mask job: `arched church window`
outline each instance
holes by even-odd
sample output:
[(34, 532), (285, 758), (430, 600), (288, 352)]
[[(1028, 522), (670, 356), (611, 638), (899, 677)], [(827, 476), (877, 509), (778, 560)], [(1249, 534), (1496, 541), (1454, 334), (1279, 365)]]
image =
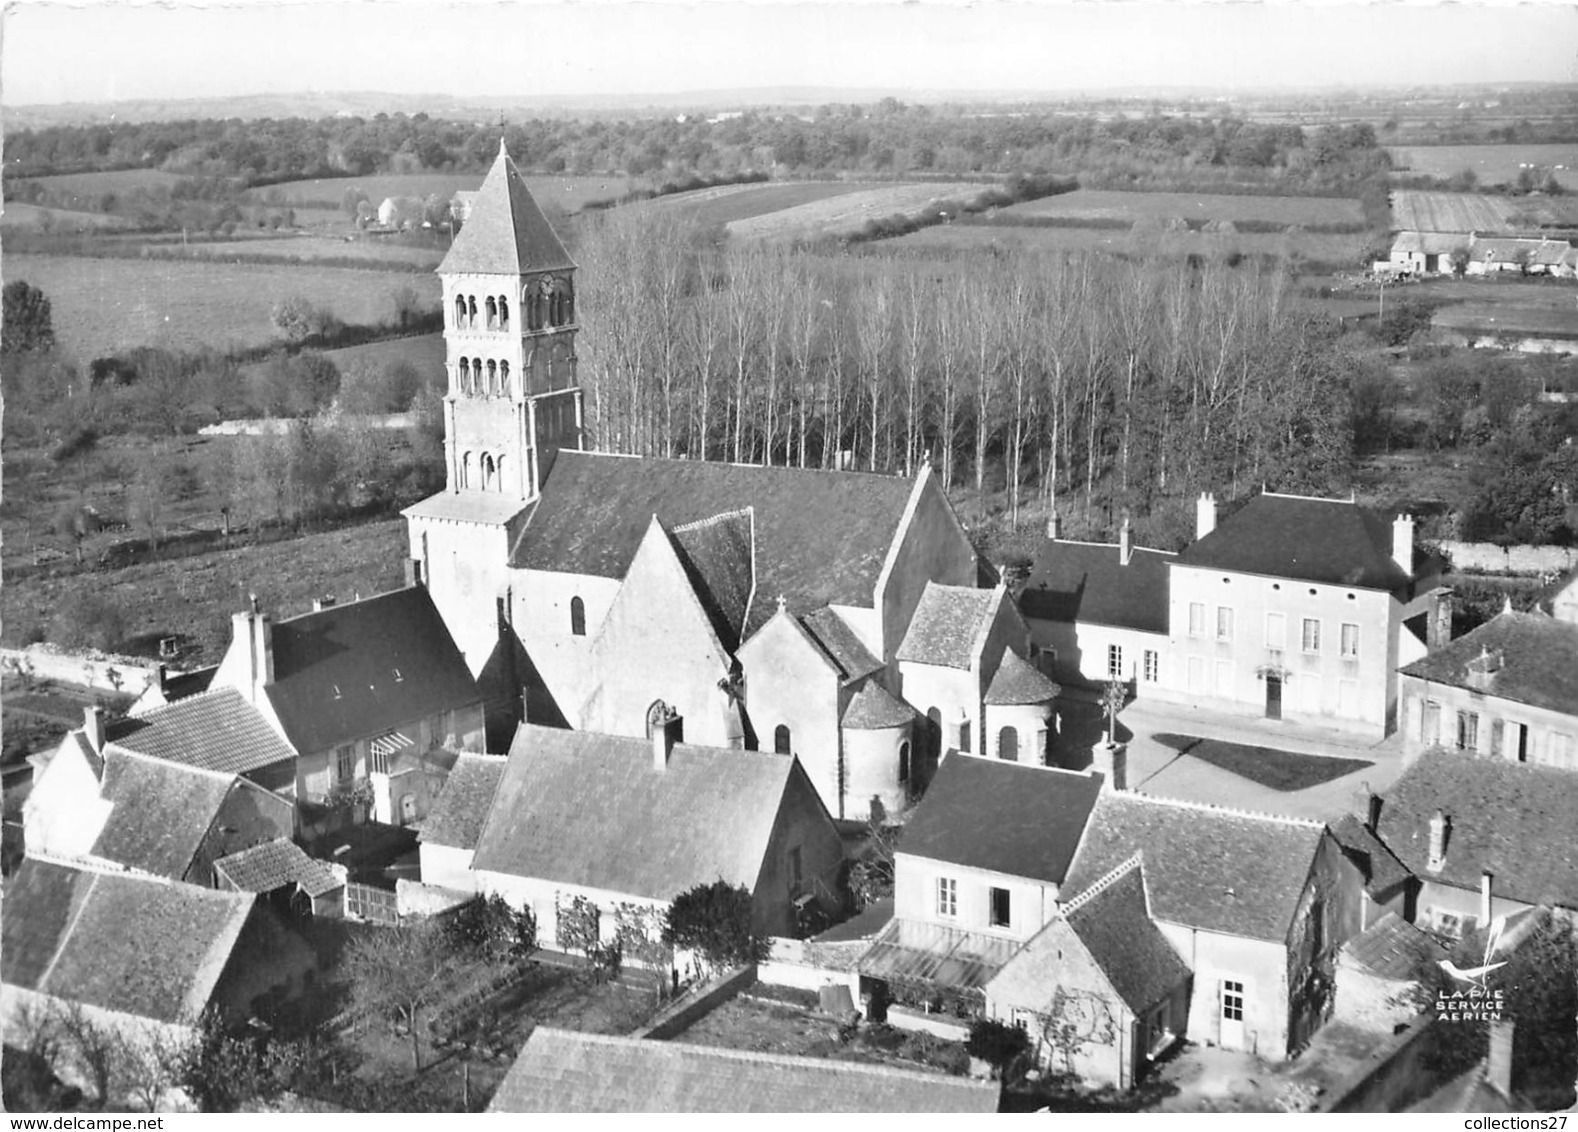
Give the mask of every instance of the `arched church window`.
[(496, 467), (494, 459), (491, 454), (484, 453), (481, 459), (482, 485), (483, 490), (488, 491), (494, 490), (496, 486)]
[(497, 365), (495, 361), (491, 359), (486, 362), (487, 372), (486, 382), (487, 386), (486, 391), (489, 396), (497, 395), (498, 391), (498, 380)]
[(1017, 762), (1019, 757), (1018, 750), (1019, 746), (1017, 729), (1011, 726), (1006, 726), (1000, 729), (998, 740), (998, 750), (999, 758), (1005, 761)]
[(506, 482), (505, 475), (506, 457), (500, 454), (496, 462), (498, 490), (504, 491)]
[(462, 357), (459, 362), (459, 389), (461, 393), (468, 395), (471, 391), (471, 371), (469, 359)]
[(570, 603), (570, 618), (572, 635), (579, 636), (586, 636), (585, 612), (584, 601), (578, 596), (574, 596)]
[(470, 451), (463, 454), (460, 469), (460, 487), (469, 488), (473, 481), (473, 455)]
[(774, 729), (774, 752), (780, 754), (791, 754), (791, 729), (786, 725), (780, 724)]
[(541, 330), (543, 325), (543, 316), (542, 287), (540, 281), (534, 281), (526, 285), (521, 298), (526, 311), (528, 330), (534, 331)]
[(502, 330), (509, 330), (509, 307), (507, 297), (500, 296), (498, 300), (498, 306), (499, 328)]
[(490, 296), (485, 300), (486, 320), (486, 325), (488, 329), (496, 329), (498, 322), (498, 318), (497, 303), (494, 297)]
[(465, 327), (466, 321), (466, 304), (464, 296), (457, 296), (455, 300), (455, 320), (454, 324), (457, 329), (461, 329)]
[(472, 377), (473, 383), (472, 392), (480, 395), (483, 391), (483, 383), (484, 375), (482, 359), (473, 357), (472, 362)]
[(508, 360), (499, 362), (500, 394), (507, 397), (511, 395), (510, 380), (510, 369)]
[(473, 328), (475, 327), (478, 312), (476, 301), (474, 296), (468, 296), (468, 327)]

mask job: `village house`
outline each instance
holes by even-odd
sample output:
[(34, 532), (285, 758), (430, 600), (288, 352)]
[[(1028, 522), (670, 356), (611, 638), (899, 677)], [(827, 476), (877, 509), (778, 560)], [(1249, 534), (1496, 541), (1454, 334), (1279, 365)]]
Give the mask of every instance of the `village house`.
[(649, 737), (642, 739), (522, 724), (474, 847), (475, 890), (500, 897), (534, 914), (542, 943), (567, 951), (618, 941), (626, 962), (666, 968), (671, 960), (657, 942), (665, 912), (676, 895), (719, 880), (751, 891), (754, 930), (760, 936), (794, 934), (802, 909), (814, 904), (831, 913), (839, 910), (842, 848), (836, 829), (796, 758), (680, 742), (682, 720), (659, 706)]
[(216, 860), (213, 865), (213, 887), (263, 896), (289, 923), (291, 918), (341, 918), (345, 912), (348, 871), (344, 865), (311, 858), (289, 838), (279, 837), (249, 847)]
[(1410, 762), (1432, 747), (1441, 746), (1519, 763), (1578, 770), (1578, 620), (1562, 620), (1537, 612), (1516, 612), (1508, 608), (1491, 620), (1401, 669), (1404, 757)]
[(533, 1031), (487, 1107), (489, 1112), (576, 1113), (996, 1113), (1000, 1091), (998, 1083), (880, 1065), (568, 1031), (542, 1026)]
[(1429, 232), (1401, 231), (1394, 237), (1387, 264), (1392, 270), (1419, 275), (1451, 274), (1457, 269), (1452, 258), (1456, 252), (1461, 255), (1466, 266), (1473, 238), (1470, 234)]
[(277, 621), (256, 606), (233, 615), (233, 639), (213, 679), (212, 688), (237, 690), (274, 728), (294, 752), (294, 787), (305, 836), (324, 829), (346, 816), (399, 825), (412, 824), (424, 815), (459, 749), (481, 749), (485, 738), (481, 695), (424, 587), (414, 585), (346, 604), (321, 603), (313, 612)]
[(482, 754), (463, 753), (458, 756), (442, 790), (421, 826), (418, 834), (420, 875), (423, 883), (462, 892), (476, 892), (477, 874), (472, 867), (478, 840), (494, 801), (507, 761), (505, 757)]
[(1359, 872), (1364, 884), (1360, 906), (1359, 927), (1362, 931), (1391, 913), (1409, 923), (1415, 918), (1419, 884), (1417, 879), (1382, 842), (1375, 831), (1381, 804), (1379, 796), (1368, 794), (1368, 813), (1365, 819), (1349, 813), (1328, 827), (1343, 853)]
[(1346, 941), (1338, 951), (1335, 967), (1334, 1019), (1387, 1037), (1419, 1011), (1417, 993), (1423, 968), (1448, 956), (1439, 940), (1390, 910), (1360, 933)]
[(1498, 918), (1543, 905), (1570, 917), (1578, 910), (1578, 855), (1575, 851), (1574, 815), (1578, 813), (1578, 777), (1572, 771), (1438, 749), (1419, 756), (1383, 796), (1375, 829), (1388, 848), (1420, 881), (1417, 924), (1453, 938)]

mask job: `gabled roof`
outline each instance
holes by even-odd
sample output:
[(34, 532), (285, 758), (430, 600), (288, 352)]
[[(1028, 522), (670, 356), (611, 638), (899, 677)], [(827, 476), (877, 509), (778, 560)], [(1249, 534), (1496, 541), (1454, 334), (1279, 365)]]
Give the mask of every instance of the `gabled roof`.
[(622, 580), (654, 514), (669, 530), (723, 513), (753, 509), (756, 594), (742, 636), (749, 637), (776, 612), (776, 596), (784, 595), (789, 611), (802, 616), (831, 604), (871, 608), (876, 584), (915, 485), (913, 480), (890, 476), (562, 451), (557, 457), (538, 502), (512, 553), (512, 567)]
[(285, 732), (299, 753), (317, 752), (406, 723), (479, 702), (481, 696), (465, 662), (424, 586), (414, 586), (281, 621), (273, 627), (274, 681), (266, 691)]
[(1167, 563), (1176, 557), (1168, 552), (1134, 548), (1127, 566), (1121, 564), (1118, 545), (1082, 543), (1048, 539), (1042, 543), (1017, 601), (1024, 617), (1056, 622), (1106, 625), (1153, 633), (1167, 633), (1169, 617)]
[(6, 883), (4, 916), (0, 918), (0, 974), (6, 984), (71, 1001), (161, 1021), (178, 1022), (194, 1017), (207, 1005), (253, 907), (255, 897), (138, 875), (88, 871), (29, 857)]
[(419, 840), (426, 844), (470, 850), (474, 850), (504, 772), (506, 761), (503, 757), (461, 753), (421, 826)]
[[(1377, 831), (1390, 850), (1422, 880), (1479, 890), (1483, 871), (1492, 873), (1495, 894), (1520, 902), (1578, 909), (1578, 775), (1571, 771), (1442, 751), (1425, 752), (1384, 795)], [(1429, 822), (1439, 809), (1449, 821), (1444, 866), (1438, 873), (1428, 870)]]
[(96, 856), (163, 877), (182, 881), (217, 819), (232, 789), (241, 788), (237, 777), (107, 748), (100, 794), (113, 805), (91, 852)]
[(1334, 837), (1345, 854), (1356, 863), (1365, 876), (1367, 891), (1379, 896), (1391, 893), (1406, 883), (1413, 876), (1408, 870), (1365, 823), (1356, 816), (1349, 813), (1330, 827)]
[(1060, 691), (1059, 686), (1010, 649), (1005, 651), (985, 697), (985, 704), (1003, 706), (1044, 704), (1053, 701)]
[(1395, 980), (1409, 980), (1415, 978), (1424, 964), (1446, 957), (1446, 949), (1432, 936), (1402, 919), (1395, 912), (1389, 911), (1364, 931), (1344, 942), (1339, 952), (1339, 962), (1356, 966), (1378, 977)]
[[(1390, 591), (1406, 586), (1412, 579), (1392, 558), (1392, 524), (1373, 512), (1348, 501), (1307, 498), (1266, 493), (1252, 499), (1203, 538), (1188, 546), (1173, 561), (1179, 565), (1210, 568), (1304, 581)], [(1437, 568), (1415, 547), (1415, 577)]]
[(679, 558), (724, 648), (732, 654), (740, 645), (755, 586), (754, 517), (749, 507), (742, 511), (725, 513), (674, 528), (669, 534)]
[(805, 629), (841, 671), (844, 679), (851, 680), (865, 676), (883, 667), (881, 660), (875, 657), (845, 621), (832, 608), (823, 608), (801, 616), (800, 621)]
[(795, 774), (805, 779), (794, 759), (768, 753), (675, 744), (664, 770), (655, 770), (650, 740), (521, 724), (491, 808), (478, 840), (472, 868), (666, 901), (696, 885), (721, 879), (754, 890), (776, 819)]
[(1055, 884), (1063, 883), (1102, 786), (1102, 776), (954, 753), (944, 758), (904, 831), (898, 853)]
[(112, 725), (107, 732), (108, 741), (119, 747), (159, 759), (223, 773), (244, 774), (296, 758), (296, 753), (236, 688), (224, 687), (193, 695)]
[(896, 656), (898, 660), (967, 670), (976, 656), (978, 642), (983, 638), (997, 607), (999, 596), (998, 590), (946, 585), (928, 581)]
[(165, 676), (162, 687), (163, 695), (167, 703), (174, 703), (208, 691), (219, 666), (214, 665), (183, 672), (169, 673)]
[(1402, 231), (1397, 234), (1392, 245), (1392, 254), (1401, 253), (1447, 255), (1459, 249), (1469, 251), (1470, 239), (1467, 234), (1432, 232)]
[[(1405, 675), (1463, 688), (1474, 688), (1489, 695), (1578, 717), (1578, 624), (1557, 620), (1541, 613), (1523, 613), (1508, 610), (1400, 670)], [(1485, 653), (1499, 654), (1500, 666), (1477, 688), (1470, 680), (1470, 666)]]
[(776, 1113), (881, 1113), (890, 1112), (991, 1113), (997, 1111), (999, 1092), (997, 1083), (879, 1065), (567, 1031), (541, 1026), (534, 1030), (488, 1106), (489, 1112)]
[(296, 885), (309, 896), (315, 898), (345, 886), (345, 881), (325, 862), (310, 858), (296, 843), (284, 838), (277, 838), (219, 859), (214, 864), (215, 872), (239, 891), (254, 893), (268, 893), (288, 885)]
[(875, 730), (903, 726), (912, 723), (915, 717), (914, 710), (894, 697), (874, 680), (867, 680), (852, 698), (845, 710), (841, 722), (844, 728), (854, 730)]
[(471, 201), (467, 218), (438, 269), (439, 274), (473, 273), (515, 275), (573, 269), (575, 265), (525, 185), (523, 179), (501, 143), (499, 155)]
[(1137, 852), (1144, 856), (1151, 915), (1160, 922), (1285, 944), (1325, 829), (1318, 824), (1154, 798), (1129, 792), (1108, 792), (1098, 800), (1064, 889), (1064, 896), (1077, 896)]

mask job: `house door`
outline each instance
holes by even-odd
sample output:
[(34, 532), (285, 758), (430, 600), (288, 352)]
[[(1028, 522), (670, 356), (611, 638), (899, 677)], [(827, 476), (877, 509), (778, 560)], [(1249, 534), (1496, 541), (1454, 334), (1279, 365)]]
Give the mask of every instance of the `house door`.
[(1244, 1025), (1243, 1020), (1245, 999), (1244, 984), (1238, 981), (1224, 980), (1220, 983), (1219, 999), (1220, 1021), (1219, 1044), (1225, 1049), (1242, 1049), (1244, 1045)]
[(400, 825), (407, 825), (417, 820), (417, 813), (416, 796), (412, 793), (407, 793), (401, 797), (400, 803), (401, 813)]
[(1266, 698), (1265, 703), (1265, 718), (1279, 721), (1282, 717), (1282, 695), (1283, 683), (1280, 675), (1268, 673), (1265, 679)]

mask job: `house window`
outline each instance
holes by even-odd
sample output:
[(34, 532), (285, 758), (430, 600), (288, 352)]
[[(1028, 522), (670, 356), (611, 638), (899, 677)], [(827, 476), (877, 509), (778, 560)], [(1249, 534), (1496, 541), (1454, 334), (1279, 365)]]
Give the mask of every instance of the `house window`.
[(791, 753), (791, 730), (787, 725), (779, 724), (774, 731), (774, 753), (786, 755)]
[(1478, 728), (1479, 718), (1477, 713), (1464, 711), (1458, 711), (1457, 716), (1457, 727), (1456, 746), (1458, 750), (1474, 751), (1478, 749)]
[(1432, 908), (1427, 911), (1427, 920), (1432, 930), (1438, 934), (1454, 938), (1461, 938), (1463, 927), (1462, 917), (1458, 914), (1438, 909)]
[(1547, 765), (1567, 769), (1575, 769), (1574, 750), (1574, 740), (1572, 735), (1552, 731), (1549, 736), (1546, 758), (1542, 761)]
[(1007, 928), (1011, 923), (1011, 899), (1009, 890), (1001, 888), (992, 887), (989, 891), (989, 926)]
[(388, 758), (386, 753), (376, 749), (370, 749), (368, 759), (370, 773), (388, 775)]
[(571, 635), (580, 636), (586, 636), (586, 626), (584, 601), (578, 596), (574, 596), (570, 603)]
[(787, 866), (789, 885), (791, 897), (799, 895), (803, 890), (802, 851), (798, 845), (789, 850)]
[(1110, 678), (1121, 679), (1123, 675), (1123, 665), (1122, 646), (1115, 644), (1110, 644), (1107, 650), (1107, 673)]
[(1282, 650), (1285, 646), (1285, 615), (1281, 613), (1268, 613), (1266, 617), (1266, 645), (1269, 649)]
[(1359, 625), (1352, 623), (1341, 623), (1340, 654), (1344, 659), (1357, 659), (1359, 652)]
[(338, 783), (348, 783), (354, 781), (356, 768), (355, 749), (354, 744), (347, 744), (336, 748), (336, 778)]
[(1224, 980), (1221, 985), (1221, 1009), (1223, 1021), (1242, 1022), (1244, 1013), (1244, 984), (1238, 981)]
[(1155, 650), (1145, 650), (1143, 654), (1143, 670), (1145, 682), (1154, 683), (1159, 682), (1159, 653)]
[(1504, 746), (1505, 723), (1500, 717), (1492, 720), (1490, 730), (1490, 755), (1498, 758), (1503, 756)]
[(910, 761), (911, 757), (911, 748), (909, 742), (902, 742), (899, 749), (898, 774), (898, 783), (904, 784), (909, 782), (911, 771)]
[(937, 882), (937, 914), (941, 917), (953, 918), (957, 917), (957, 881), (953, 878), (939, 878)]
[(1216, 636), (1218, 640), (1229, 641), (1233, 639), (1233, 609), (1229, 607), (1217, 607)]
[(1017, 729), (1008, 725), (1000, 730), (998, 738), (998, 753), (1001, 760), (1018, 762), (1018, 736)]
[(1420, 739), (1425, 746), (1435, 746), (1439, 741), (1440, 720), (1441, 706), (1437, 702), (1426, 700), (1422, 705)]
[(1303, 618), (1302, 623), (1301, 644), (1302, 652), (1316, 654), (1320, 653), (1320, 620), (1312, 618)]
[(1190, 637), (1203, 637), (1205, 632), (1205, 603), (1191, 602), (1189, 606), (1189, 627), (1188, 632)]

